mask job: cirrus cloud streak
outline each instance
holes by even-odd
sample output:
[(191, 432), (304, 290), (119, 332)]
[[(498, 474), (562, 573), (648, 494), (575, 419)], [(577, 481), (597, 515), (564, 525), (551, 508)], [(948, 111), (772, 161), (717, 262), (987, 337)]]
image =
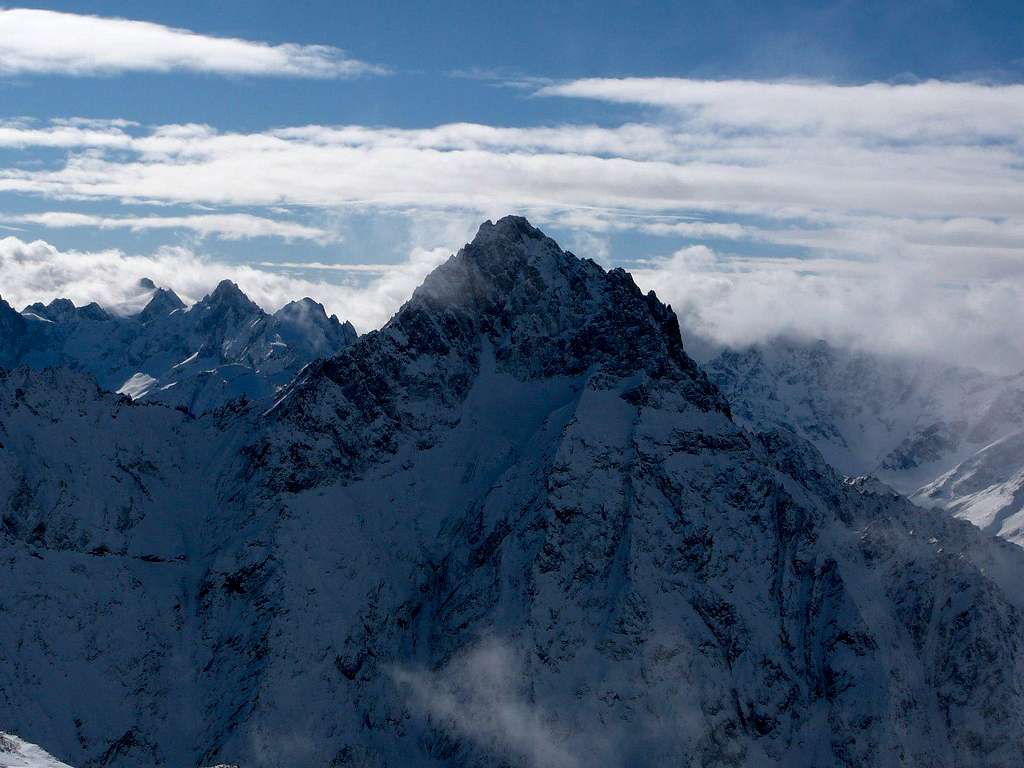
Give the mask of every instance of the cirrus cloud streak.
[(677, 111), (682, 119), (710, 128), (761, 132), (831, 134), (879, 139), (888, 142), (924, 141), (1004, 140), (1019, 144), (1024, 123), (1024, 85), (930, 80), (911, 84), (872, 83), (849, 85), (796, 81), (698, 80), (679, 78), (590, 78), (543, 86), (535, 91), (538, 96), (576, 98), (665, 108)]
[(156, 72), (187, 71), (240, 76), (277, 76), (311, 78), (339, 78), (384, 73), (385, 69), (350, 57), (340, 49), (325, 45), (271, 44), (234, 38), (210, 36), (149, 22), (33, 9), (0, 9), (0, 73), (9, 75), (52, 74), (81, 76), (137, 71)]
[(124, 229), (139, 232), (149, 230), (187, 230), (202, 236), (215, 236), (224, 240), (238, 240), (262, 237), (274, 237), (286, 240), (309, 240), (325, 243), (334, 240), (336, 236), (323, 229), (293, 222), (272, 219), (241, 213), (211, 214), (197, 214), (178, 216), (101, 216), (63, 211), (49, 211), (38, 213), (0, 215), (0, 221), (10, 223), (33, 224), (52, 229), (76, 228), (83, 227), (104, 230)]

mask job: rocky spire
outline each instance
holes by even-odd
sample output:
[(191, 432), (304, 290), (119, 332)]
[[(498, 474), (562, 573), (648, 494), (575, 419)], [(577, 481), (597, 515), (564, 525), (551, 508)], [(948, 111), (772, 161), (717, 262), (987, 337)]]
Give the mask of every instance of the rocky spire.
[(691, 359), (685, 354), (675, 313), (652, 292), (643, 294), (626, 270), (606, 270), (590, 259), (582, 259), (565, 250), (522, 217), (510, 216), (482, 225), (473, 241), (432, 272), (387, 327), (405, 333), (413, 344), (418, 339), (429, 349), (448, 336), (483, 334), (495, 345), (497, 358), (523, 377), (579, 373), (596, 365), (616, 374), (643, 371), (653, 375), (681, 376), (693, 380), (709, 403), (720, 398)]
[(138, 315), (138, 319), (143, 322), (148, 322), (168, 315), (174, 311), (185, 307), (184, 303), (173, 290), (162, 288), (155, 288), (149, 302)]
[[(459, 420), (462, 403), (482, 376), (503, 375), (522, 381), (558, 378), (575, 380), (579, 386), (629, 390), (622, 395), (639, 404), (652, 396), (671, 399), (675, 407), (729, 415), (728, 403), (684, 351), (675, 314), (652, 293), (644, 294), (624, 270), (606, 271), (594, 262), (569, 254), (520, 216), (484, 223), (474, 240), (432, 272), (383, 330), (365, 335), (336, 356), (305, 371), (268, 412), (275, 419), (292, 419), (299, 429), (315, 420), (309, 414), (330, 409), (338, 444), (329, 448), (332, 461), (349, 472), (381, 450), (396, 450), (399, 442), (414, 434), (418, 445), (430, 445)], [(323, 461), (292, 462), (285, 483), (297, 487), (319, 482), (321, 478), (300, 476), (300, 468)], [(308, 442), (294, 447), (303, 452)]]
[(27, 330), (27, 320), (0, 297), (0, 367), (10, 367), (16, 364), (26, 340)]
[(262, 310), (232, 281), (225, 279), (220, 282), (212, 292), (196, 305), (196, 309), (229, 309), (241, 312), (257, 312)]
[(335, 353), (354, 342), (358, 335), (350, 322), (341, 322), (336, 315), (328, 315), (323, 305), (308, 297), (300, 300), (289, 302), (272, 315), (271, 330), (279, 334), (282, 339), (290, 345), (298, 344), (307, 349), (312, 356), (328, 356)]

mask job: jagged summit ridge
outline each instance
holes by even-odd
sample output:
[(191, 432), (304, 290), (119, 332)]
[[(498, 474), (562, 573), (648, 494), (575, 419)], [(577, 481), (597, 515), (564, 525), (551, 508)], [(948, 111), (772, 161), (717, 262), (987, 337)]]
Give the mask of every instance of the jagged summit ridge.
[(594, 364), (665, 374), (674, 365), (697, 380), (704, 378), (684, 351), (675, 314), (652, 293), (643, 294), (626, 270), (605, 270), (590, 259), (581, 259), (565, 251), (522, 217), (508, 216), (495, 223), (485, 222), (472, 242), (431, 273), (384, 331), (402, 331), (411, 344), (419, 340), (430, 347), (430, 332), (420, 333), (423, 323), (433, 326), (435, 338), (458, 335), (463, 331), (485, 335), (494, 346), (498, 360), (514, 367), (524, 376), (579, 372)]
[(197, 304), (197, 308), (210, 308), (229, 307), (237, 311), (246, 312), (254, 312), (260, 308), (243, 292), (235, 282), (225, 279), (218, 283), (214, 290), (206, 296)]
[(76, 322), (84, 319), (98, 321), (103, 321), (110, 317), (109, 313), (94, 301), (77, 308), (74, 303), (64, 298), (58, 298), (45, 305), (40, 302), (32, 303), (21, 312), (56, 323), (65, 323)]
[(330, 356), (350, 343), (358, 336), (352, 324), (327, 316), (322, 306), (310, 301), (289, 304), (270, 316), (233, 282), (226, 280), (190, 308), (174, 291), (145, 278), (139, 284), (146, 305), (135, 314), (121, 315), (107, 312), (94, 303), (78, 308), (68, 299), (30, 305), (22, 314), (0, 306), (0, 366), (28, 365), (35, 368), (66, 364), (93, 374), (104, 388), (138, 398), (184, 406), (197, 414), (241, 396), (257, 401), (268, 398), (289, 382), (302, 367), (318, 357)]
[(645, 296), (624, 269), (605, 270), (590, 259), (581, 259), (564, 250), (521, 217), (505, 217), (495, 224), (484, 223), (475, 239), (453, 258), (430, 275), (414, 298), (451, 308), (469, 300), (468, 312), (480, 319), (483, 329), (497, 345), (497, 355), (531, 375), (581, 371), (596, 363), (625, 370), (643, 370), (651, 374), (666, 374), (674, 367), (699, 380), (703, 377), (683, 350), (678, 324), (671, 308), (660, 303), (653, 291)]
[[(481, 376), (507, 376), (520, 382), (558, 377), (579, 387), (597, 389), (620, 385), (624, 376), (631, 376), (626, 396), (634, 399), (679, 400), (678, 406), (729, 415), (728, 403), (684, 350), (675, 314), (652, 293), (643, 294), (625, 270), (606, 271), (593, 261), (576, 258), (521, 217), (506, 217), (495, 224), (485, 223), (475, 239), (434, 270), (382, 330), (365, 335), (335, 356), (305, 371), (268, 412), (269, 418), (288, 420), (297, 430), (281, 433), (274, 448), (261, 447), (270, 462), (288, 452), (303, 460), (279, 461), (278, 479), (288, 487), (324, 482), (323, 465), (348, 473), (395, 452), (402, 439), (414, 435), (421, 445), (433, 444), (459, 417), (459, 409)], [(331, 422), (327, 434), (307, 434), (304, 424)]]
[(175, 311), (186, 308), (186, 304), (181, 299), (173, 290), (165, 288), (158, 288), (154, 286), (151, 297), (142, 310), (138, 313), (137, 318), (141, 323), (150, 322), (166, 316)]

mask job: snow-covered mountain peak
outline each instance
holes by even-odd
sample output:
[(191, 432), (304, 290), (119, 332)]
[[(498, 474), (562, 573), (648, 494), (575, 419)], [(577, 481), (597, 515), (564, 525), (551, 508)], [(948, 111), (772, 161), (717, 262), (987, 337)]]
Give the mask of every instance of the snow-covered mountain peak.
[(513, 299), (517, 292), (532, 289), (530, 297), (536, 299), (540, 291), (555, 292), (569, 280), (585, 281), (587, 271), (592, 279), (603, 272), (595, 263), (578, 259), (560, 248), (557, 243), (532, 226), (525, 218), (506, 216), (493, 225), (489, 220), (482, 225), (474, 239), (447, 262), (433, 271), (415, 293), (414, 298), (433, 300), (447, 306), (474, 305), (485, 309), (488, 301), (499, 301), (503, 298)]
[(23, 353), (28, 341), (27, 322), (26, 318), (15, 310), (0, 296), (0, 343), (0, 366), (10, 366), (16, 364)]
[(78, 308), (71, 300), (64, 298), (58, 298), (45, 305), (39, 301), (24, 308), (23, 313), (55, 323), (72, 323), (84, 320), (101, 321), (109, 319), (110, 315), (100, 306), (95, 301)]
[(219, 283), (215, 290), (194, 305), (189, 312), (196, 324), (196, 329), (203, 339), (203, 343), (212, 350), (220, 346), (222, 356), (232, 357), (242, 352), (247, 340), (248, 330), (267, 317), (266, 313), (246, 296), (236, 284), (227, 279)]
[(411, 342), (419, 340), (424, 350), (433, 349), (444, 337), (484, 335), (494, 346), (497, 359), (522, 377), (557, 374), (576, 374), (598, 364), (621, 371), (663, 373), (671, 366), (703, 381), (703, 375), (684, 352), (675, 314), (652, 293), (643, 294), (628, 273), (620, 269), (606, 271), (592, 260), (575, 257), (520, 216), (484, 223), (474, 240), (430, 274), (408, 303), (385, 328), (386, 332), (400, 332)]
[(38, 368), (65, 364), (92, 374), (104, 389), (124, 393), (136, 399), (158, 400), (200, 413), (242, 395), (257, 401), (271, 396), (311, 360), (332, 355), (356, 339), (356, 329), (334, 316), (328, 317), (323, 307), (309, 299), (293, 303), (272, 317), (249, 299), (236, 284), (226, 280), (190, 310), (174, 291), (144, 278), (140, 283), (139, 303), (147, 302), (143, 309), (133, 314), (109, 313), (95, 303), (79, 308), (66, 299), (34, 304), (19, 314), (4, 303), (0, 308), (0, 366), (12, 368), (21, 365)]
[(24, 320), (23, 316), (19, 313), (0, 295), (0, 328), (19, 326)]
[(52, 322), (66, 322), (70, 320), (74, 317), (76, 310), (74, 303), (70, 300), (65, 298), (58, 298), (45, 305), (41, 302), (36, 302), (26, 307), (23, 312), (30, 313), (43, 318)]
[(273, 314), (280, 317), (307, 316), (311, 314), (327, 316), (326, 310), (322, 304), (309, 297), (304, 297), (298, 300), (289, 302)]
[(326, 483), (394, 453), (403, 444), (431, 445), (461, 418), (460, 409), (471, 392), (482, 387), (500, 401), (503, 390), (521, 383), (557, 379), (566, 386), (613, 393), (632, 402), (656, 402), (675, 409), (730, 415), (727, 402), (683, 349), (676, 316), (651, 293), (645, 295), (624, 270), (606, 271), (593, 261), (577, 259), (523, 219), (510, 217), (483, 228), (480, 235), (434, 271), (383, 329), (364, 336), (332, 358), (307, 369), (268, 412), (269, 418), (291, 424), (269, 440), (275, 447), (254, 449), (267, 463), (276, 463), (273, 480), (294, 489)]
[(281, 341), (292, 347), (298, 345), (309, 352), (310, 357), (327, 357), (354, 342), (358, 334), (350, 322), (341, 322), (336, 315), (328, 315), (323, 305), (307, 297), (300, 300), (289, 302), (271, 316), (268, 328), (279, 337)]
[(341, 324), (336, 315), (328, 315), (324, 306), (307, 296), (299, 300), (289, 302), (273, 313), (273, 318), (279, 323), (286, 324), (322, 326), (332, 323)]
[(233, 281), (225, 279), (220, 282), (213, 291), (194, 306), (195, 310), (243, 313), (262, 313), (261, 309)]
[(523, 238), (544, 239), (544, 234), (538, 229), (532, 226), (524, 216), (507, 215), (494, 222), (487, 220), (482, 223), (473, 241), (474, 244), (481, 244), (487, 240), (500, 239), (516, 239)]
[(143, 309), (138, 313), (137, 318), (142, 322), (150, 322), (165, 316), (177, 310), (184, 309), (186, 305), (173, 290), (164, 288), (154, 288), (150, 299)]

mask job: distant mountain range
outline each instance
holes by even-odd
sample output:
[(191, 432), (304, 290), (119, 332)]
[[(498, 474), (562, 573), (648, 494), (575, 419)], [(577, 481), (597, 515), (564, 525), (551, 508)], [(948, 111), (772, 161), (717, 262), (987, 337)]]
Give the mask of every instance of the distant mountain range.
[[(9, 368), (0, 377), (0, 724), (76, 768), (153, 768), (237, 763), (241, 766), (629, 766), (917, 768), (1018, 765), (1024, 745), (1024, 550), (938, 510), (917, 507), (873, 477), (848, 478), (822, 457), (901, 469), (946, 450), (899, 446), (947, 412), (901, 396), (893, 373), (818, 361), (825, 348), (779, 352), (781, 363), (744, 357), (702, 368), (687, 354), (674, 312), (623, 272), (572, 256), (520, 217), (483, 224), (474, 240), (435, 270), (384, 328), (359, 336), (306, 303), (323, 335), (292, 334), (294, 311), (265, 316), (228, 283), (187, 311), (171, 294), (153, 294), (154, 311), (126, 319), (60, 304), (0, 314)], [(181, 410), (150, 401), (203, 373), (235, 365), (246, 367), (260, 399), (226, 399), (236, 389), (219, 385)], [(1003, 402), (985, 394), (967, 422), (988, 440), (985, 403)]]
[(92, 374), (102, 387), (138, 399), (178, 405), (198, 414), (242, 395), (258, 401), (271, 396), (314, 358), (328, 356), (352, 343), (357, 335), (351, 324), (327, 315), (322, 305), (308, 298), (288, 304), (270, 316), (229, 281), (222, 281), (213, 292), (192, 306), (186, 306), (171, 289), (156, 287), (151, 281), (143, 280), (139, 288), (151, 295), (141, 312), (127, 316), (114, 314), (94, 303), (79, 308), (67, 299), (33, 304), (17, 312), (0, 299), (0, 365), (10, 368), (25, 365), (34, 368), (63, 365)]
[(807, 343), (783, 339), (742, 350), (725, 350), (704, 364), (711, 378), (729, 399), (740, 422), (756, 428), (779, 427), (791, 429), (814, 444), (833, 465), (849, 475), (874, 474), (923, 506), (937, 505), (995, 534), (1024, 545), (1024, 372), (1011, 376), (996, 376), (952, 365), (838, 349), (823, 342)]

